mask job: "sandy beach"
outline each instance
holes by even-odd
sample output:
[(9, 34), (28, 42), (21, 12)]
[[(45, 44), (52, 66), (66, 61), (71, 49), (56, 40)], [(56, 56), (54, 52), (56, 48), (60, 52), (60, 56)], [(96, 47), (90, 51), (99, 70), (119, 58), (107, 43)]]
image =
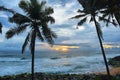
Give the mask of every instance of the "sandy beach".
[[(110, 75), (114, 76), (118, 74), (120, 74), (120, 67), (111, 67), (110, 70)], [(97, 72), (94, 74), (107, 74), (107, 72), (105, 71), (103, 72)]]

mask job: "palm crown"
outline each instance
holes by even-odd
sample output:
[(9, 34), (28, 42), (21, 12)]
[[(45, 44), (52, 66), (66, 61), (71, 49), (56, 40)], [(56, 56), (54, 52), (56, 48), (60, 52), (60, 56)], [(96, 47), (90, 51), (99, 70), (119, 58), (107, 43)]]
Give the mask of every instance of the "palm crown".
[[(79, 26), (86, 22), (87, 21), (91, 22), (95, 22), (98, 32), (99, 36), (100, 34), (101, 39), (103, 39), (102, 36), (102, 32), (101, 27), (99, 23), (99, 21), (101, 21), (105, 22), (108, 27), (108, 25), (109, 23), (114, 24), (112, 25), (117, 26), (117, 24), (116, 19), (117, 20), (119, 24), (120, 20), (120, 16), (117, 16), (120, 14), (120, 10), (109, 11), (110, 8), (114, 8), (109, 6), (108, 5), (109, 0), (98, 0), (100, 1), (94, 0), (78, 0), (78, 2), (82, 5), (83, 9), (84, 10), (80, 10), (79, 8), (78, 13), (80, 14), (73, 17), (72, 18), (72, 19), (76, 18), (74, 19), (78, 19), (79, 17), (80, 21), (78, 22), (78, 26)], [(112, 16), (111, 15), (115, 15), (116, 21)], [(101, 15), (98, 14), (102, 13), (101, 14)], [(118, 4), (113, 4), (116, 5)], [(90, 16), (90, 20), (89, 18)]]
[(19, 34), (25, 31), (29, 26), (30, 30), (26, 38), (22, 48), (22, 52), (24, 52), (25, 48), (28, 43), (30, 43), (30, 49), (32, 52), (33, 45), (33, 41), (35, 41), (36, 37), (42, 41), (47, 40), (47, 41), (49, 44), (53, 44), (53, 38), (56, 38), (57, 37), (55, 33), (49, 28), (48, 27), (48, 23), (51, 22), (49, 23), (54, 23), (55, 21), (53, 17), (49, 15), (51, 15), (54, 12), (52, 8), (50, 7), (45, 7), (46, 2), (44, 1), (43, 1), (39, 4), (40, 3), (36, 0), (32, 0), (28, 1), (26, 0), (22, 0), (21, 2), (20, 0), (19, 6), (25, 13), (27, 15), (23, 15), (19, 13), (13, 13), (15, 14), (11, 17), (9, 19), (10, 22), (13, 23), (17, 24), (16, 27), (12, 28), (11, 29), (7, 31), (6, 36), (7, 40), (8, 39), (14, 36), (14, 35)]

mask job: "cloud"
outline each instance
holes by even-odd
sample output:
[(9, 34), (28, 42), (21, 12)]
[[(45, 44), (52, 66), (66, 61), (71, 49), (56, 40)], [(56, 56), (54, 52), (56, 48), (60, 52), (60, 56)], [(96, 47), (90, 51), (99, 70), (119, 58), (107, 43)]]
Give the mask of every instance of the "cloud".
[(0, 18), (8, 18), (8, 17), (5, 13), (1, 11), (0, 14)]
[[(0, 38), (4, 41), (5, 39), (5, 35), (6, 31), (10, 28), (2, 27), (2, 34), (0, 34)], [(3, 24), (3, 26), (4, 26), (4, 25)]]
[(50, 50), (51, 48), (51, 47), (48, 43), (44, 42), (36, 42), (35, 50), (36, 49), (38, 51)]
[(64, 6), (60, 5), (62, 4), (57, 4), (53, 6), (54, 8), (54, 14), (52, 16), (55, 18), (56, 22), (55, 24), (60, 24), (58, 25), (65, 24), (69, 21), (69, 17), (70, 18), (76, 14), (75, 11), (75, 9), (73, 8), (76, 3), (74, 2), (72, 3), (66, 3), (66, 5)]
[(85, 26), (78, 26), (74, 25), (73, 28), (77, 30), (75, 31), (80, 31), (78, 32), (83, 31), (85, 30)]
[(83, 40), (79, 39), (75, 40), (77, 39), (74, 39), (70, 40), (65, 40), (60, 43), (63, 44), (75, 44), (86, 43), (90, 43), (90, 40)]
[(76, 29), (77, 26), (75, 25), (71, 27), (70, 25), (66, 27), (65, 28), (63, 24), (63, 27), (57, 28), (55, 29), (56, 33), (58, 36), (59, 37), (73, 37), (79, 35), (77, 34), (85, 30), (85, 27), (84, 26), (80, 26), (77, 28)]
[(3, 3), (1, 5), (5, 6), (9, 8), (13, 8), (17, 6), (19, 2), (19, 0), (0, 0), (0, 3)]
[(73, 29), (65, 28), (58, 28), (60, 29), (56, 30), (57, 32), (55, 33), (57, 33), (59, 37), (71, 37), (75, 35), (75, 33), (71, 30)]
[(108, 26), (110, 27), (104, 27), (102, 28), (103, 32), (104, 43), (105, 42), (120, 42), (120, 36), (119, 38), (120, 34), (120, 28), (119, 27), (115, 27), (112, 25)]
[(0, 43), (4, 41), (2, 40), (4, 39), (0, 38)]

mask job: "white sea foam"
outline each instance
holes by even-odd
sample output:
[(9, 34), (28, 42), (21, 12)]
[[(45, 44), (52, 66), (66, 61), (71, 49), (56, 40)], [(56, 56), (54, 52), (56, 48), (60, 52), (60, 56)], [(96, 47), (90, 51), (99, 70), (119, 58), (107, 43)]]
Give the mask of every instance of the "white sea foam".
[[(65, 73), (85, 73), (98, 71), (105, 70), (105, 67), (102, 55), (101, 54), (97, 54), (93, 56), (84, 56), (72, 57), (68, 57), (52, 58), (36, 58), (35, 61), (35, 72), (50, 72), (54, 73), (58, 72)], [(17, 74), (28, 72), (29, 74), (31, 70), (31, 59), (25, 59), (21, 60), (21, 58), (13, 58), (7, 57), (3, 57), (1, 58), (0, 59), (0, 76), (8, 75)], [(118, 55), (120, 54), (109, 54), (108, 53), (107, 58), (110, 58)]]

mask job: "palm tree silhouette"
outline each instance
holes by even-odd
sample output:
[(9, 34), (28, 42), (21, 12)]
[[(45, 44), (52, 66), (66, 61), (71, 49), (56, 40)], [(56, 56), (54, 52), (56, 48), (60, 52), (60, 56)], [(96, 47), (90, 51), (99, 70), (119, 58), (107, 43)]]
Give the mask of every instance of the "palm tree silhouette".
[(54, 18), (50, 15), (54, 12), (52, 7), (47, 7), (45, 6), (46, 2), (47, 1), (43, 1), (40, 3), (39, 4), (38, 0), (31, 0), (29, 1), (25, 0), (21, 0), (19, 4), (19, 6), (25, 13), (24, 15), (16, 12), (12, 10), (2, 7), (1, 11), (2, 10), (10, 12), (14, 13), (12, 17), (9, 17), (9, 22), (17, 24), (16, 25), (16, 27), (9, 29), (6, 33), (6, 37), (7, 39), (11, 38), (15, 35), (17, 35), (21, 33), (25, 32), (26, 29), (29, 28), (29, 31), (25, 39), (24, 43), (22, 47), (22, 53), (24, 53), (24, 51), (27, 45), (29, 45), (32, 57), (32, 64), (31, 68), (32, 78), (30, 79), (34, 80), (34, 59), (35, 47), (35, 43), (36, 39), (38, 39), (42, 41), (46, 40), (51, 46), (54, 42), (53, 38), (57, 38), (56, 34), (48, 27), (48, 23), (50, 22), (51, 24), (56, 22), (55, 21)]
[[(97, 34), (99, 41), (99, 42), (101, 49), (104, 60), (104, 62), (105, 64), (108, 77), (109, 80), (111, 80), (110, 75), (109, 67), (107, 61), (105, 53), (102, 42), (103, 39), (101, 27), (98, 21), (103, 21), (107, 23), (111, 23), (116, 26), (117, 25), (115, 21), (111, 21), (108, 19), (107, 19), (103, 16), (99, 16), (99, 13), (103, 11), (99, 11), (102, 9), (106, 8), (106, 5), (109, 3), (105, 0), (98, 0), (100, 1), (94, 0), (78, 0), (78, 2), (82, 5), (83, 9), (84, 10), (80, 10), (80, 8), (78, 11), (79, 15), (77, 15), (71, 18), (72, 19), (80, 19), (79, 23), (78, 21), (78, 26), (82, 25), (83, 24), (87, 21), (92, 22), (94, 22), (96, 29)], [(90, 16), (90, 20), (88, 19)], [(97, 19), (95, 18), (99, 18), (99, 20)]]

